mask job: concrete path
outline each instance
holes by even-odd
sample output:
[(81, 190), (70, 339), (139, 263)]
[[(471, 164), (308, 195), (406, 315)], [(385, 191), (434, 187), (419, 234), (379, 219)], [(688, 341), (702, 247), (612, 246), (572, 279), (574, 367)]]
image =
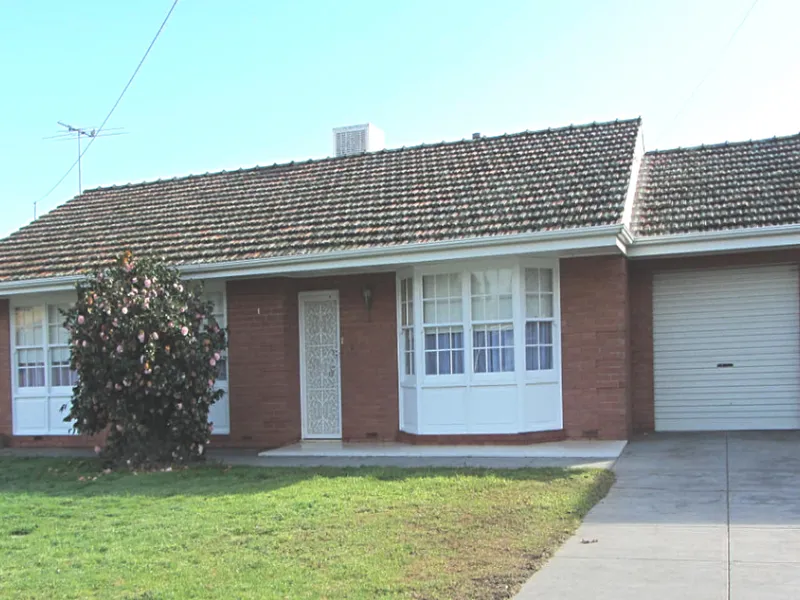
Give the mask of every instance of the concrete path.
[(800, 597), (800, 432), (747, 433), (659, 434), (630, 443), (614, 467), (618, 479), (608, 496), (593, 509), (577, 532), (536, 575), (524, 585), (517, 599), (605, 600), (609, 599), (750, 600), (794, 599)]

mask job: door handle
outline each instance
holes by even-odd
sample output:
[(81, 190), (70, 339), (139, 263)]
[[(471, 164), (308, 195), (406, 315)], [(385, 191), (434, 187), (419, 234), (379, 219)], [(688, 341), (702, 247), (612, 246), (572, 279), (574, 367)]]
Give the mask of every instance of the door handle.
[(730, 368), (734, 367), (734, 364), (732, 363), (719, 363), (715, 366), (717, 366), (717, 368)]

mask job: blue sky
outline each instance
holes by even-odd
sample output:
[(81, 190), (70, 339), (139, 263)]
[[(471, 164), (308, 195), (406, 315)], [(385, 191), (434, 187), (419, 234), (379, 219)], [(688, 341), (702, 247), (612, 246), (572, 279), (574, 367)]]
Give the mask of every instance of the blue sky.
[[(706, 0), (654, 2), (612, 0), (520, 1), (256, 1), (181, 0), (150, 56), (106, 127), (123, 127), (128, 135), (98, 139), (83, 159), (83, 186), (87, 188), (330, 155), (332, 127), (371, 121), (386, 131), (387, 148), (466, 138), (476, 131), (488, 135), (642, 115), (648, 150), (800, 133), (800, 37), (796, 34), (800, 5), (796, 0), (760, 0), (732, 43), (722, 52), (753, 0)], [(0, 23), (0, 135), (0, 236), (9, 233), (32, 219), (34, 202), (46, 193), (76, 159), (75, 143), (41, 139), (58, 132), (57, 120), (85, 127), (100, 125), (170, 7), (171, 0), (129, 2), (40, 0), (36, 2), (5, 2)], [(39, 206), (42, 213), (73, 197), (78, 189), (75, 172)]]

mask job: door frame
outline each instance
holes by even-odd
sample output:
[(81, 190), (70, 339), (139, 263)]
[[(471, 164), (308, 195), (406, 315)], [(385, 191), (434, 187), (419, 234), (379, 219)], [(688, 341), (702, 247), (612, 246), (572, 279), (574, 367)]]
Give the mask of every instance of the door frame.
[[(341, 348), (340, 303), (338, 290), (322, 290), (324, 291), (298, 292), (299, 345), (300, 391), (301, 425), (302, 439), (342, 439), (342, 396), (341, 373)], [(336, 329), (338, 372), (337, 380), (338, 390), (338, 396), (339, 430), (337, 435), (331, 435), (309, 434), (307, 430), (306, 407), (306, 391), (307, 381), (305, 357), (305, 301), (314, 299), (336, 300)]]

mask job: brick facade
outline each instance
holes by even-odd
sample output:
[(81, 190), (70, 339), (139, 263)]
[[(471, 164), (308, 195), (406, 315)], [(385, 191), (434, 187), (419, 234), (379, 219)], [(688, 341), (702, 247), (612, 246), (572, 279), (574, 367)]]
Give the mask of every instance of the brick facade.
[[(229, 355), (231, 435), (214, 437), (215, 446), (263, 448), (281, 446), (301, 438), (298, 293), (308, 291), (338, 290), (340, 311), (343, 440), (394, 440), (397, 434), (398, 425), (397, 346), (394, 273), (375, 274), (303, 279), (278, 278), (234, 281), (227, 284), (228, 322), (230, 341)], [(373, 300), (370, 312), (365, 306), (362, 291), (366, 286), (372, 290)]]
[(628, 264), (626, 258), (619, 256), (596, 257), (564, 259), (560, 261), (562, 330), (562, 377), (564, 428), (568, 438), (596, 437), (602, 439), (628, 439), (631, 429), (630, 392), (630, 354), (628, 296)]
[[(343, 440), (402, 440), (417, 443), (514, 443), (569, 438), (626, 439), (632, 430), (652, 430), (652, 303), (651, 284), (654, 261), (632, 263), (620, 255), (561, 259), (562, 371), (564, 430), (518, 436), (399, 436), (395, 273), (364, 274), (318, 278), (267, 278), (229, 281), (227, 285), (231, 435), (213, 436), (214, 447), (267, 448), (294, 442), (301, 438), (298, 293), (305, 291), (338, 290), (340, 303)], [(96, 441), (83, 437), (49, 436), (11, 438), (10, 361), (8, 344), (0, 344), (0, 435), (5, 435), (16, 446), (92, 446)], [(9, 322), (8, 301), (0, 301), (0, 337), (8, 339)], [(367, 286), (374, 292), (371, 312), (366, 309), (361, 291)]]
[(779, 264), (800, 264), (800, 250), (791, 250), (755, 252), (709, 256), (666, 258), (630, 261), (630, 281), (632, 346), (633, 426), (635, 432), (649, 432), (654, 430), (655, 426), (653, 342), (653, 315), (652, 290), (653, 274), (660, 271), (691, 269), (708, 269)]

